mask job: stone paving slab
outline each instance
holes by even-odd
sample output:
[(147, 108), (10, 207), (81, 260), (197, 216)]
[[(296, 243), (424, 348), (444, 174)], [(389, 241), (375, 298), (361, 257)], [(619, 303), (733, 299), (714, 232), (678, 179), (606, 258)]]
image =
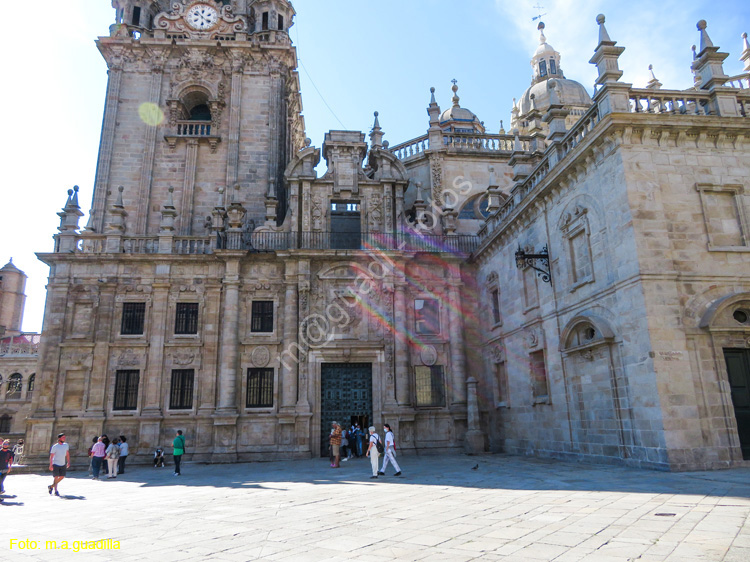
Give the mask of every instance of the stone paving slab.
[[(10, 473), (1, 509), (0, 559), (13, 561), (66, 560), (188, 562), (266, 560), (295, 561), (444, 561), (667, 562), (747, 562), (750, 558), (750, 468), (716, 472), (670, 473), (493, 455), (475, 456), (403, 457), (403, 477), (386, 476), (371, 481), (368, 460), (352, 460), (333, 471), (325, 460), (219, 465), (186, 464), (179, 478), (167, 468), (132, 467), (116, 480), (91, 481), (83, 471), (73, 472), (60, 486), (60, 499), (46, 494), (52, 476)], [(119, 550), (89, 550), (80, 541), (119, 540)], [(19, 541), (37, 541), (36, 548), (20, 549)]]

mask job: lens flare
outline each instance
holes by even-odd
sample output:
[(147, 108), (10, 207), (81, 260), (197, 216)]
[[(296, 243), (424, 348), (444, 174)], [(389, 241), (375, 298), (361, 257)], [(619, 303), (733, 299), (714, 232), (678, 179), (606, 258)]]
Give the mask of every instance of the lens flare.
[(164, 120), (165, 116), (163, 111), (155, 104), (150, 102), (147, 102), (140, 105), (138, 112), (140, 117), (143, 122), (150, 126), (159, 126)]

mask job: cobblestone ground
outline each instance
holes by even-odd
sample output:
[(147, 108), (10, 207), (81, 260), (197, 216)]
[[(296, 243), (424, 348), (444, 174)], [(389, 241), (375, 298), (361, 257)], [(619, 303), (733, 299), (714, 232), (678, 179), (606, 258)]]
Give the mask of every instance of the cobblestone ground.
[[(326, 561), (362, 560), (505, 561), (607, 562), (637, 560), (641, 562), (750, 561), (750, 469), (678, 474), (491, 455), (487, 456), (402, 457), (403, 477), (385, 476), (371, 481), (368, 460), (353, 459), (335, 471), (323, 460), (225, 465), (183, 465), (183, 476), (174, 477), (170, 468), (133, 467), (116, 480), (91, 481), (83, 471), (73, 472), (60, 486), (62, 498), (47, 495), (50, 476), (11, 474), (6, 481), (6, 494), (0, 508), (0, 560), (237, 561), (255, 560)], [(119, 550), (74, 550), (75, 542), (105, 539), (119, 540)], [(47, 541), (68, 542), (69, 550), (47, 548)], [(37, 541), (37, 548), (21, 549), (18, 541)]]

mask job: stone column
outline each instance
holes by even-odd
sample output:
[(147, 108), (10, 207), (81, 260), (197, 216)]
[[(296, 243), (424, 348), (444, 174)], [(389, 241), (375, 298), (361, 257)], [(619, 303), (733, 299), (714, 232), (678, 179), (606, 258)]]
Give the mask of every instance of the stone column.
[(410, 398), (408, 368), (409, 352), (407, 336), (408, 332), (406, 325), (407, 321), (405, 291), (405, 285), (402, 283), (397, 283), (395, 287), (394, 306), (395, 355), (396, 401), (401, 406), (410, 406)]
[(93, 212), (95, 219), (94, 227), (97, 232), (102, 233), (104, 225), (107, 191), (112, 161), (115, 130), (119, 102), (122, 73), (122, 68), (119, 63), (110, 65), (102, 130), (94, 192)]
[(451, 401), (454, 405), (466, 403), (466, 385), (464, 369), (465, 362), (464, 353), (463, 331), (462, 326), (463, 321), (460, 315), (461, 303), (459, 287), (460, 283), (460, 279), (452, 279), (449, 288), (449, 306), (451, 367), (453, 386), (453, 395)]
[(164, 279), (156, 280), (152, 286), (151, 316), (148, 324), (150, 331), (148, 355), (145, 369), (142, 375), (144, 387), (142, 417), (160, 417), (162, 413), (162, 405), (164, 397), (163, 389), (165, 381), (168, 389), (171, 378), (171, 373), (166, 373), (164, 369), (164, 348), (166, 332), (171, 323), (167, 317), (169, 305), (169, 293), (170, 285), (167, 274)]
[(233, 186), (238, 180), (239, 145), (242, 90), (242, 83), (244, 64), (243, 59), (238, 56), (232, 60), (232, 67), (231, 90), (229, 102), (228, 135), (226, 182), (226, 186)]
[(281, 410), (289, 412), (294, 410), (297, 402), (297, 381), (299, 369), (299, 362), (305, 360), (298, 342), (299, 324), (298, 326), (297, 264), (287, 258), (285, 277), (286, 285), (284, 304), (283, 347), (281, 357), (281, 379), (280, 383), (281, 403)]

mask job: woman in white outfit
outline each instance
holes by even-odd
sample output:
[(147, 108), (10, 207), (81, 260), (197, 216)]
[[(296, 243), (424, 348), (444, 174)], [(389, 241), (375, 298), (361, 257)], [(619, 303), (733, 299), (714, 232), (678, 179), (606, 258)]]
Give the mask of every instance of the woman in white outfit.
[(385, 423), (383, 427), (385, 434), (385, 446), (384, 459), (381, 471), (377, 474), (381, 475), (385, 475), (385, 470), (389, 462), (390, 461), (396, 471), (395, 476), (400, 476), (401, 472), (400, 468), (396, 460), (395, 441), (394, 435), (389, 425)]
[(119, 440), (115, 439), (107, 448), (105, 454), (108, 466), (108, 478), (116, 478), (118, 470), (118, 464), (120, 453)]
[(377, 447), (377, 443), (380, 439), (376, 431), (374, 426), (369, 426), (369, 446), (365, 455), (370, 457), (372, 470), (372, 474), (371, 479), (376, 479), (378, 476), (378, 465), (379, 453)]

